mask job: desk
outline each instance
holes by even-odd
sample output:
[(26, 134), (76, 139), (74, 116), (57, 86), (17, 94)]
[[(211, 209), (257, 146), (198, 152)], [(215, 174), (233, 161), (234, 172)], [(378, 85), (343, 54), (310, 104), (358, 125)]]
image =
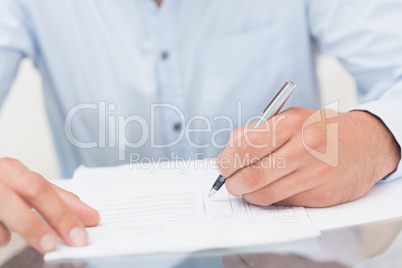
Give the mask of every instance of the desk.
[(10, 243), (7, 247), (0, 249), (0, 268), (39, 268), (43, 267), (52, 268), (62, 267), (66, 268), (71, 267), (80, 268), (89, 267), (136, 267), (282, 267), (313, 268), (317, 267), (332, 268), (355, 267), (361, 268), (388, 267), (402, 267), (402, 227), (402, 218), (381, 222), (325, 231), (317, 240), (318, 247), (308, 251), (304, 254), (277, 253), (273, 252), (246, 253), (241, 250), (230, 253), (211, 251), (181, 254), (160, 254), (137, 256), (95, 259), (76, 262), (44, 263), (41, 255), (25, 243), (18, 235), (14, 234)]

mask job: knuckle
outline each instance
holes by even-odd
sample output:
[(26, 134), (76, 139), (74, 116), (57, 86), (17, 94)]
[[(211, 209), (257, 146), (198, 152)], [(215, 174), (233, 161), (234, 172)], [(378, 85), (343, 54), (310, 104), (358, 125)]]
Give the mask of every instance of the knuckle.
[(292, 144), (292, 152), (289, 156), (288, 154), (287, 157), (289, 161), (289, 163), (292, 161), (297, 161), (306, 157), (306, 154), (309, 158), (310, 154), (302, 144), (298, 141), (297, 141)]
[(306, 112), (308, 109), (301, 107), (292, 107), (288, 109), (287, 108), (286, 113), (288, 117), (292, 122), (292, 123), (302, 121), (306, 118)]
[(243, 153), (248, 152), (250, 152), (252, 149), (263, 146), (265, 143), (266, 145), (266, 140), (264, 139), (266, 135), (265, 134), (267, 133), (260, 133), (261, 130), (259, 130), (257, 134), (257, 132), (253, 132), (251, 131), (244, 134), (240, 145), (239, 148)]
[(80, 200), (79, 196), (71, 192), (66, 193), (73, 198)]
[(63, 191), (61, 192), (57, 192), (58, 195), (62, 198), (75, 199), (80, 200), (80, 198), (75, 194), (71, 192), (67, 191)]
[(239, 168), (249, 165), (252, 161), (256, 161), (258, 159), (256, 155), (255, 150), (253, 146), (248, 146), (250, 145), (246, 143), (248, 142), (244, 142), (238, 149), (235, 153), (234, 159), (236, 160), (238, 160), (234, 163), (238, 165), (238, 169)]
[(23, 166), (21, 162), (15, 159), (7, 157), (3, 157), (5, 158), (0, 158), (0, 170), (3, 172), (12, 169), (21, 169)]
[(244, 135), (244, 138), (240, 147), (239, 148), (239, 153), (248, 160), (253, 161), (254, 159), (254, 161), (263, 157), (266, 153), (267, 149), (270, 145), (270, 138), (269, 140), (270, 134), (267, 132), (260, 132), (260, 130), (257, 132), (249, 132)]
[(324, 163), (320, 164), (315, 168), (314, 172), (314, 176), (311, 177), (312, 180), (313, 178), (318, 185), (320, 182), (325, 183), (330, 183), (329, 181), (330, 175), (332, 171), (332, 167)]
[(305, 144), (315, 151), (319, 151), (320, 152), (325, 153), (326, 145), (326, 128), (324, 124), (318, 123), (314, 123), (304, 129), (304, 133), (303, 137)]
[(59, 211), (57, 217), (54, 218), (54, 225), (58, 227), (58, 228), (62, 228), (71, 229), (71, 227), (77, 225), (77, 221), (71, 212), (66, 208)]
[(36, 198), (45, 194), (49, 192), (50, 188), (46, 181), (43, 179), (37, 176), (35, 176), (29, 186), (25, 188), (25, 193), (27, 197), (32, 198)]
[(2, 165), (11, 166), (20, 164), (21, 163), (17, 160), (12, 158), (6, 157), (2, 157), (4, 158), (0, 158), (0, 164)]
[(261, 181), (261, 170), (260, 168), (256, 168), (246, 167), (242, 173), (244, 174), (241, 174), (244, 179), (243, 180), (245, 186), (249, 189), (258, 189), (259, 186)]

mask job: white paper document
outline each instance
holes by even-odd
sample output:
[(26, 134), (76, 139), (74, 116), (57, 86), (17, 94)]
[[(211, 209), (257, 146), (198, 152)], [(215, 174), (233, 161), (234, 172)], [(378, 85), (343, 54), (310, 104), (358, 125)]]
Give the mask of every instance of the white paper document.
[(186, 252), (217, 248), (230, 248), (284, 242), (318, 236), (319, 232), (310, 221), (304, 208), (296, 207), (259, 207), (248, 204), (242, 198), (229, 195), (224, 186), (213, 198), (208, 198), (210, 187), (218, 174), (214, 169), (192, 168), (183, 172), (178, 169), (159, 170), (155, 173), (148, 170), (136, 170), (120, 169), (113, 172), (81, 170), (74, 180), (58, 184), (63, 187), (76, 193), (84, 201), (99, 211), (101, 215), (101, 221), (98, 227), (88, 228), (90, 239), (88, 247), (74, 248), (60, 244), (57, 250), (45, 255), (45, 260), (74, 259), (165, 252)]

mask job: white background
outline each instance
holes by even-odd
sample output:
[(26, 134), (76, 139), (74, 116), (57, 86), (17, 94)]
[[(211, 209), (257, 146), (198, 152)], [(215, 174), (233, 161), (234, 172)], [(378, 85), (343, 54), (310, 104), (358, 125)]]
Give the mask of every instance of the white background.
[[(22, 64), (18, 75), (7, 99), (0, 111), (0, 157), (10, 157), (18, 159), (31, 169), (41, 174), (49, 179), (55, 179), (60, 178), (60, 174), (54, 147), (45, 113), (40, 75), (33, 67), (31, 61), (25, 59)], [(324, 105), (339, 99), (341, 111), (356, 105), (355, 91), (355, 84), (353, 79), (334, 58), (320, 57), (318, 61), (317, 70), (319, 74), (320, 85), (322, 90), (322, 98)]]

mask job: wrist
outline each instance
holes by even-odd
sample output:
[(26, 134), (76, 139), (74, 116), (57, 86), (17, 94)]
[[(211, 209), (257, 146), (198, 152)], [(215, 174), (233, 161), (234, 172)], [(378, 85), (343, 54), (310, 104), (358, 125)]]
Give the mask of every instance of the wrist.
[[(366, 111), (352, 111), (347, 113), (351, 120), (353, 120), (355, 126), (359, 127), (363, 136), (361, 138), (365, 140), (364, 147), (371, 147), (374, 149), (375, 155), (373, 161), (374, 173), (373, 175), (376, 182), (386, 177), (392, 173), (395, 172), (401, 159), (401, 148), (392, 133), (380, 118)], [(362, 150), (366, 152), (366, 149)]]

